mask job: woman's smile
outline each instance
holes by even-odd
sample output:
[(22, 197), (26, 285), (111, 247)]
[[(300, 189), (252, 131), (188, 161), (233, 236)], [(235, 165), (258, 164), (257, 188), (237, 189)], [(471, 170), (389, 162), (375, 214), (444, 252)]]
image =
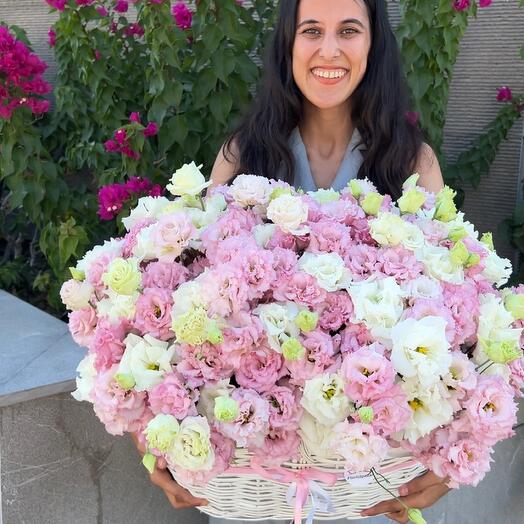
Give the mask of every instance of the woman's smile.
[(311, 69), (312, 75), (316, 80), (322, 84), (326, 85), (330, 85), (337, 84), (346, 79), (349, 75), (349, 70), (344, 68), (336, 67), (315, 67)]

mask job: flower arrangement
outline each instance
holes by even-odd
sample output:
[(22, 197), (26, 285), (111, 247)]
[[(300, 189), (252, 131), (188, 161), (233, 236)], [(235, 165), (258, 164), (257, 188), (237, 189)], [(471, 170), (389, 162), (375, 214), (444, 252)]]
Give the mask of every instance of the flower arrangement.
[[(209, 185), (193, 162), (176, 171), (166, 189), (176, 198), (145, 196), (123, 221), (127, 233), (91, 250), (71, 270), (74, 277), (63, 285), (60, 296), (69, 310), (71, 335), (89, 351), (79, 367), (75, 399), (88, 400), (110, 434), (136, 432), (149, 449), (143, 463), (151, 469), (157, 457), (163, 457), (180, 480), (190, 486), (204, 486), (223, 473), (285, 471), (285, 465), (301, 459), (304, 449), (318, 457), (336, 457), (341, 465), (339, 479), (378, 470), (385, 459), (402, 451), (449, 481), (449, 485), (477, 484), (488, 470), (494, 443), (511, 436), (516, 419), (516, 400), (524, 381), (524, 360), (521, 349), (524, 312), (524, 288), (499, 290), (511, 273), (510, 263), (496, 254), (489, 234), (480, 236), (453, 204), (454, 192), (447, 187), (434, 196), (416, 185), (418, 174), (406, 181), (399, 201), (379, 194), (368, 180), (354, 180), (341, 192), (323, 189), (305, 194), (284, 183), (250, 175), (239, 175), (229, 187), (219, 186), (200, 196)], [(253, 469), (234, 468), (234, 456), (241, 450), (248, 453)]]

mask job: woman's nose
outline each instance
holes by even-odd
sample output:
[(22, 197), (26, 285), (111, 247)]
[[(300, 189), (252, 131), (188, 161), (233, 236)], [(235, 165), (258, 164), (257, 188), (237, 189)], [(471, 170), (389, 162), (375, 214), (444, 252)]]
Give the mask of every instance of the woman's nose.
[(333, 35), (328, 35), (326, 34), (323, 38), (320, 44), (319, 52), (319, 56), (327, 60), (331, 60), (336, 58), (340, 55), (340, 51), (337, 38)]

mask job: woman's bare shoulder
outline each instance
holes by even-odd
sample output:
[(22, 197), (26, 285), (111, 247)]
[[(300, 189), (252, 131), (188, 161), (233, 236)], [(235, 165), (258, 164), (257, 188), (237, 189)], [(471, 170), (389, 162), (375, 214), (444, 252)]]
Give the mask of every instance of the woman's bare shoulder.
[(421, 148), (419, 154), (416, 167), (415, 172), (419, 173), (420, 177), (418, 183), (422, 187), (427, 190), (436, 193), (445, 185), (443, 179), (438, 159), (432, 148), (426, 143), (424, 143)]
[(213, 166), (210, 178), (212, 182), (211, 188), (218, 185), (226, 184), (235, 175), (239, 157), (239, 151), (235, 140), (234, 139), (230, 142), (230, 146), (228, 150), (227, 142), (223, 144), (219, 151)]

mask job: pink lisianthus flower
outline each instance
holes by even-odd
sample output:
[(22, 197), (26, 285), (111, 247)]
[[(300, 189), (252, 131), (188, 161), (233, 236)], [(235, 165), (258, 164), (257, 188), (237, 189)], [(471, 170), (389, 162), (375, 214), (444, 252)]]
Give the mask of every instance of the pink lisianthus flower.
[(513, 393), (510, 387), (501, 376), (489, 375), (479, 375), (477, 386), (463, 405), (466, 410), (466, 416), (473, 429), (475, 438), (486, 445), (491, 445), (514, 434), (513, 427), (517, 420), (516, 415), (517, 407), (513, 399)]
[(344, 330), (340, 333), (341, 337), (340, 351), (343, 353), (356, 351), (363, 347), (368, 345), (373, 341), (373, 337), (364, 324), (348, 324)]
[(325, 302), (320, 306), (321, 310), (319, 317), (319, 326), (326, 331), (337, 331), (344, 325), (350, 322), (351, 316), (353, 312), (353, 304), (350, 295), (346, 292), (338, 291), (325, 294), (326, 296)]
[(172, 263), (182, 252), (196, 232), (195, 228), (186, 214), (182, 213), (173, 213), (161, 217), (158, 221), (152, 235), (152, 239), (159, 254), (158, 259), (161, 262)]
[(261, 396), (255, 391), (249, 389), (239, 388), (233, 391), (231, 397), (239, 403), (239, 413), (236, 419), (230, 423), (222, 422), (218, 423), (219, 431), (224, 435), (234, 440), (237, 446), (242, 447), (252, 447), (256, 448), (262, 446), (269, 429), (269, 419), (270, 413), (269, 406), (269, 402)]
[(94, 365), (95, 369), (100, 372), (109, 368), (120, 361), (125, 350), (124, 339), (127, 334), (126, 325), (124, 322), (113, 324), (104, 318), (100, 318), (91, 341), (90, 350), (96, 354)]
[(176, 24), (180, 29), (185, 30), (190, 29), (192, 22), (192, 14), (186, 4), (182, 1), (177, 1), (172, 7), (172, 14)]
[(171, 330), (171, 311), (173, 302), (171, 290), (155, 287), (150, 288), (145, 288), (137, 299), (135, 312), (134, 327), (143, 335), (148, 334), (160, 340), (168, 340), (176, 335)]
[(325, 219), (318, 222), (310, 224), (310, 236), (309, 251), (316, 253), (334, 252), (345, 258), (350, 243), (349, 228), (333, 219)]
[(183, 265), (177, 262), (168, 263), (164, 262), (151, 262), (146, 267), (142, 275), (142, 286), (150, 288), (154, 287), (168, 289), (173, 291), (180, 285), (188, 280), (189, 272)]
[(154, 387), (148, 394), (148, 398), (151, 409), (154, 414), (170, 414), (181, 420), (188, 416), (196, 416), (197, 414), (195, 403), (198, 399), (199, 393), (199, 389), (191, 390), (185, 387), (182, 377), (175, 373), (169, 373), (164, 376), (162, 381)]
[(147, 411), (146, 398), (146, 393), (122, 389), (114, 379), (114, 377), (118, 370), (118, 366), (115, 365), (110, 368), (103, 371), (96, 376), (93, 388), (91, 392), (91, 396), (95, 413), (110, 434), (115, 435), (122, 435), (126, 432), (134, 432), (138, 430), (142, 427), (142, 420)]
[(424, 269), (424, 265), (416, 260), (413, 252), (401, 247), (396, 247), (392, 248), (386, 248), (381, 251), (378, 256), (380, 262), (376, 267), (380, 272), (388, 276), (392, 276), (400, 283), (404, 281), (413, 279), (422, 274)]
[[(376, 397), (370, 399), (365, 405), (372, 407), (374, 416), (371, 424), (376, 432), (384, 437), (388, 437), (395, 433), (404, 429), (410, 420), (412, 415), (412, 411), (408, 404), (407, 397), (400, 386), (396, 384), (389, 389)], [(358, 416), (356, 413), (355, 417), (358, 421)]]
[(452, 351), (452, 361), (449, 372), (443, 379), (444, 384), (446, 385), (450, 394), (450, 400), (453, 405), (454, 411), (459, 411), (461, 408), (461, 401), (476, 387), (478, 375), (475, 370), (475, 364), (464, 354), (460, 350)]
[(279, 386), (275, 385), (263, 395), (269, 403), (270, 414), (269, 419), (269, 424), (272, 429), (292, 429), (298, 427), (298, 422), (303, 412), (302, 408), (299, 401), (299, 390), (284, 386)]
[(293, 250), (281, 248), (276, 246), (272, 251), (273, 254), (274, 268), (276, 272), (276, 279), (281, 279), (284, 277), (288, 277), (295, 273), (297, 269), (298, 263), (298, 256)]
[(266, 392), (270, 390), (278, 379), (285, 373), (282, 355), (267, 347), (262, 346), (245, 353), (240, 358), (240, 362), (239, 367), (236, 371), (235, 376), (238, 383), (241, 387), (252, 389), (260, 393)]
[[(140, 231), (155, 222), (153, 219), (144, 219), (133, 225), (133, 226), (125, 236), (122, 251), (123, 257), (126, 258), (131, 257), (137, 242), (137, 236)], [(151, 286), (143, 285), (143, 287), (159, 287), (157, 286)]]
[(91, 344), (97, 323), (97, 318), (96, 311), (92, 306), (84, 309), (73, 311), (69, 313), (69, 329), (74, 341), (79, 345), (87, 347)]
[(376, 247), (363, 244), (351, 244), (348, 249), (344, 261), (346, 266), (351, 272), (355, 281), (366, 280), (370, 276), (376, 273), (380, 265), (378, 261), (379, 252)]
[(514, 389), (516, 395), (520, 397), (524, 396), (522, 390), (524, 387), (524, 357), (511, 361), (508, 365), (510, 373), (510, 384)]
[(256, 246), (250, 248), (246, 245), (234, 260), (233, 266), (240, 270), (250, 289), (250, 298), (259, 298), (272, 287), (276, 279), (276, 272), (274, 269), (274, 262), (272, 252), (261, 249)]
[(86, 281), (93, 285), (96, 290), (101, 291), (105, 289), (105, 285), (102, 281), (102, 275), (106, 272), (109, 265), (113, 259), (117, 257), (117, 253), (106, 253), (97, 258), (93, 261), (89, 267), (86, 272)]
[(326, 298), (327, 292), (319, 286), (316, 279), (312, 276), (302, 271), (298, 271), (285, 279), (280, 279), (273, 289), (273, 296), (275, 300), (286, 301), (292, 301), (312, 307), (321, 303), (325, 302)]
[(249, 448), (254, 454), (255, 460), (263, 465), (270, 466), (277, 466), (286, 461), (294, 460), (299, 458), (299, 454), (298, 449), (301, 441), (298, 432), (293, 428), (283, 428), (277, 429), (271, 428), (261, 447)]
[(385, 357), (366, 348), (363, 348), (345, 355), (342, 362), (341, 373), (345, 383), (345, 392), (350, 399), (358, 402), (365, 403), (370, 399), (379, 395), (392, 388), (394, 383), (396, 373), (391, 362)]
[(450, 344), (455, 344), (455, 321), (449, 309), (442, 303), (441, 299), (432, 299), (418, 298), (413, 301), (411, 308), (405, 310), (402, 316), (402, 320), (406, 318), (413, 318), (419, 320), (427, 316), (435, 316), (443, 318), (446, 322), (446, 338)]

